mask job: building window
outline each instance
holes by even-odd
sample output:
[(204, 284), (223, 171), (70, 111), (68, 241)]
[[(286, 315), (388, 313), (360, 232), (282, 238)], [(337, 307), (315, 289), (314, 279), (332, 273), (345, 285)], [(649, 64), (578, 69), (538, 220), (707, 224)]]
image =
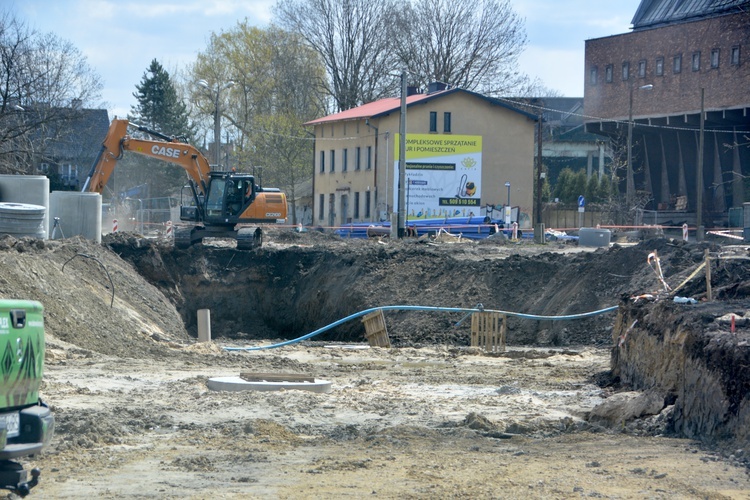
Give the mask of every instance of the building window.
[(371, 170), (372, 166), (372, 146), (368, 146), (367, 149), (367, 155), (366, 170)]
[(638, 64), (638, 74), (639, 78), (644, 78), (646, 77), (647, 65), (647, 61), (645, 60), (641, 60)]
[(622, 80), (626, 82), (629, 78), (629, 62), (624, 62), (622, 65)]
[(682, 58), (681, 54), (679, 55), (674, 56), (673, 61), (673, 73), (677, 74), (681, 72), (681, 64)]
[(355, 191), (354, 196), (354, 200), (353, 215), (354, 219), (359, 219), (360, 215), (360, 193)]
[(324, 151), (320, 151), (319, 168), (319, 172), (324, 174), (325, 170), (325, 153)]
[(451, 132), (451, 113), (449, 112), (444, 112), (444, 132), (449, 133)]
[(656, 76), (663, 76), (664, 68), (664, 57), (660, 57), (656, 59), (655, 64), (655, 72)]
[(720, 59), (720, 49), (717, 48), (712, 50), (711, 55), (711, 67), (713, 68), (717, 68), (719, 67)]
[(590, 71), (590, 84), (593, 85), (597, 85), (598, 81), (598, 69), (597, 67), (593, 67)]
[(699, 52), (694, 52), (692, 55), (692, 71), (696, 72), (700, 71), (701, 59), (701, 53)]
[(320, 193), (319, 198), (319, 212), (318, 216), (319, 220), (323, 220), (324, 219), (324, 215), (325, 195)]
[(437, 132), (437, 112), (431, 111), (430, 114), (429, 131), (432, 132)]
[(731, 50), (731, 54), (730, 61), (731, 65), (739, 65), (740, 63), (740, 47), (738, 46), (734, 46)]
[(331, 173), (335, 172), (335, 150), (330, 150), (330, 171)]
[(613, 79), (613, 65), (607, 65), (605, 71), (605, 78), (607, 83), (612, 83)]
[(348, 149), (344, 148), (342, 152), (342, 172), (346, 172), (348, 168)]
[(371, 195), (370, 191), (366, 191), (365, 194), (365, 219), (369, 219), (371, 215), (370, 208), (371, 199)]
[(361, 169), (361, 147), (357, 146), (355, 150), (355, 170), (358, 171)]

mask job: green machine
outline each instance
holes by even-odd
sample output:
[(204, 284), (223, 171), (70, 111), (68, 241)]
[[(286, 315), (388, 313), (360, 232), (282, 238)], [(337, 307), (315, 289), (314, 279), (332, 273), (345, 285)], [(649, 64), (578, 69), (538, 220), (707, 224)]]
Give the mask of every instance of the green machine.
[(43, 307), (38, 301), (0, 299), (0, 488), (10, 490), (24, 497), (38, 482), (40, 474), (39, 468), (31, 470), (31, 480), (28, 479), (28, 472), (15, 459), (37, 455), (50, 443), (54, 427), (54, 418), (47, 405), (42, 402), (39, 396), (39, 389), (42, 381), (45, 350)]

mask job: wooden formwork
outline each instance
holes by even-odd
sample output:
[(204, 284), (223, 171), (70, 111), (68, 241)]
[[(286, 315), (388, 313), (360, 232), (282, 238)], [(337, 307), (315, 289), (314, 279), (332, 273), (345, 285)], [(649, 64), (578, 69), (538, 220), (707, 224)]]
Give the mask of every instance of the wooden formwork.
[(487, 352), (504, 352), (506, 347), (507, 315), (496, 312), (472, 312), (471, 329), (471, 346), (483, 348)]
[(364, 324), (366, 332), (365, 335), (370, 346), (377, 347), (383, 347), (390, 348), (391, 346), (382, 309), (378, 309), (378, 310), (368, 314), (363, 317), (362, 321)]

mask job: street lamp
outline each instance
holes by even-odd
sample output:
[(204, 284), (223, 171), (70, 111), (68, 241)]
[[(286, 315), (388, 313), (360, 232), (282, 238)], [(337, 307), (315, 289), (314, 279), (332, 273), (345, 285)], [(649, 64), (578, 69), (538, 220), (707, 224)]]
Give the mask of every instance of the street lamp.
[(198, 85), (206, 89), (215, 94), (214, 125), (214, 144), (215, 142), (214, 158), (215, 164), (218, 166), (220, 162), (221, 155), (220, 151), (221, 139), (221, 120), (220, 97), (220, 92), (233, 86), (235, 82), (231, 80), (220, 86), (212, 88), (206, 80), (202, 79), (195, 83)]
[[(632, 141), (633, 119), (633, 100), (634, 88), (631, 83), (629, 94), (629, 107), (628, 124), (627, 147), (626, 195), (626, 204), (629, 210), (632, 204), (634, 191), (635, 191), (634, 182), (634, 177), (632, 165)], [(653, 84), (649, 84), (638, 87), (639, 90), (649, 90), (653, 88)]]
[(510, 206), (510, 195), (511, 183), (509, 182), (505, 182), (505, 186), (507, 189), (507, 205)]

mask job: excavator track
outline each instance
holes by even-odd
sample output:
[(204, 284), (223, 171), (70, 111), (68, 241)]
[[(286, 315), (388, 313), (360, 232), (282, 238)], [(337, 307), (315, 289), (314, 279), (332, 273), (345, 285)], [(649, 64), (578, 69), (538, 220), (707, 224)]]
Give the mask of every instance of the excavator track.
[(174, 228), (174, 244), (176, 248), (184, 249), (188, 248), (194, 244), (193, 237), (193, 227), (178, 227), (180, 226)]
[(248, 250), (262, 246), (262, 229), (258, 227), (256, 228), (242, 228), (238, 230), (236, 234), (237, 248), (239, 250)]

